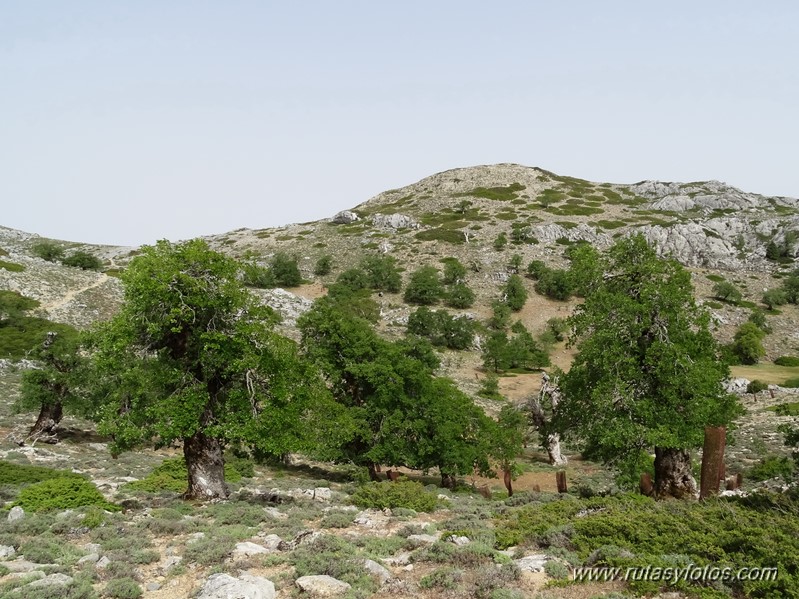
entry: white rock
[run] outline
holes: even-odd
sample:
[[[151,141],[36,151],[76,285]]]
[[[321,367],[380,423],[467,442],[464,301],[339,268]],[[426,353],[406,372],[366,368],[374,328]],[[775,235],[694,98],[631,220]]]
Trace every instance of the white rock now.
[[[96,563],[101,557],[96,553],[90,553],[80,558],[77,563],[79,564],[92,563]]]
[[[29,583],[28,587],[39,588],[60,585],[66,585],[73,582],[73,578],[67,575],[59,573],[54,573],[33,582]]]
[[[16,549],[12,546],[0,545],[0,559],[7,559],[14,556],[16,553]]]
[[[274,507],[269,506],[263,508],[265,513],[271,518],[279,520],[284,520],[288,518],[288,515],[282,512]]]
[[[330,501],[332,497],[331,489],[324,487],[318,487],[314,489],[313,499],[316,501],[323,502]]]
[[[207,579],[197,599],[274,599],[276,595],[274,584],[266,578],[244,574],[241,574],[238,578],[222,573],[212,575]]]
[[[545,563],[548,561],[548,557],[543,554],[533,554],[513,561],[519,567],[521,571],[534,572],[538,572],[543,571]]]
[[[334,597],[350,591],[351,585],[327,575],[314,575],[312,576],[304,576],[297,579],[295,583],[301,590],[316,597]]]
[[[381,585],[386,583],[392,579],[393,577],[390,571],[380,564],[370,559],[366,559],[364,562],[364,566],[368,573],[376,578],[380,581]]]
[[[111,561],[107,556],[103,556],[96,562],[95,567],[95,568],[99,570],[103,570],[107,568]]]
[[[361,219],[357,214],[349,210],[345,210],[338,213],[333,217],[332,222],[335,224],[350,224]]]
[[[404,551],[394,556],[382,559],[382,561],[386,564],[390,566],[403,566],[408,564],[410,560],[410,552]]]
[[[456,545],[457,546],[463,546],[468,544],[471,542],[469,538],[465,536],[451,535],[446,538],[446,542],[447,541]]]
[[[424,534],[417,534],[408,536],[408,540],[426,544],[430,544],[434,543],[438,541],[438,537],[434,535]]]
[[[406,215],[394,213],[396,214],[375,214],[372,218],[372,222],[375,227],[394,230],[404,228],[418,228],[418,223],[413,219]]]
[[[247,556],[247,557],[260,554],[266,554],[271,552],[264,546],[251,542],[241,542],[236,544],[233,553],[239,556]]]
[[[25,512],[21,506],[15,506],[11,508],[7,517],[8,522],[15,522],[20,520],[25,517]]]

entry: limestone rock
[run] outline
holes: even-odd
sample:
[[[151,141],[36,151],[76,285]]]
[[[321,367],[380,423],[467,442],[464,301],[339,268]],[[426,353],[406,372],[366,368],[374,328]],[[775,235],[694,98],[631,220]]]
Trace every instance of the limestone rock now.
[[[414,219],[407,215],[395,213],[396,214],[375,214],[372,218],[373,225],[378,228],[396,230],[406,228],[418,228],[418,224]]]
[[[465,536],[451,535],[446,538],[446,541],[454,544],[457,546],[463,546],[468,544],[471,542],[469,538]]]
[[[364,562],[364,567],[368,573],[378,579],[381,584],[385,584],[393,578],[393,577],[390,571],[380,564],[370,559],[366,559]]]
[[[304,576],[297,579],[295,583],[301,590],[315,597],[332,597],[344,594],[350,590],[351,585],[327,575],[313,575],[311,576]]]
[[[548,560],[547,556],[543,554],[533,554],[513,561],[518,566],[521,571],[532,572],[538,572],[543,571],[545,565]]]
[[[8,545],[0,545],[0,559],[7,559],[13,557],[16,553],[15,547]]]
[[[271,551],[264,546],[251,542],[241,542],[236,544],[233,553],[237,556],[244,556],[249,557],[254,555],[271,553]]]
[[[274,507],[268,506],[263,508],[265,513],[271,518],[278,520],[284,520],[288,518],[288,515],[282,512]]]
[[[274,584],[266,578],[244,574],[241,574],[238,578],[222,573],[212,575],[207,579],[196,599],[273,599],[276,595]]]
[[[73,582],[73,578],[67,575],[59,573],[53,573],[26,585],[33,588],[41,588],[59,585],[66,585]]]
[[[98,553],[90,553],[80,558],[77,563],[79,564],[91,563],[95,563],[99,561],[100,557]]]
[[[25,515],[25,512],[23,508],[19,506],[13,506],[9,512],[7,518],[8,522],[15,522],[24,519]]]
[[[95,564],[95,568],[99,570],[103,570],[107,568],[111,561],[107,556],[104,556],[98,560]]]
[[[322,533],[318,531],[305,530],[299,533],[290,541],[281,541],[278,546],[279,551],[290,551],[295,549],[300,546],[310,544],[320,537]]]
[[[353,212],[348,210],[343,211],[339,212],[333,217],[332,222],[335,224],[350,224],[361,219],[357,214]]]
[[[438,541],[438,537],[434,535],[424,534],[417,534],[408,536],[408,540],[413,541],[424,544],[430,544],[434,543]]]

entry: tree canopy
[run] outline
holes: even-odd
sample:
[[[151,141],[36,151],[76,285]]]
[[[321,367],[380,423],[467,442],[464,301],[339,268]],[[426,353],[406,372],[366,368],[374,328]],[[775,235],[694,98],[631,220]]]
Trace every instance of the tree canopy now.
[[[599,261],[600,268],[582,269],[598,274],[588,287],[592,290],[570,319],[573,343],[578,351],[570,370],[562,379],[563,401],[558,411],[559,427],[562,433],[578,441],[597,458],[637,471],[640,456],[654,447],[656,455],[656,488],[660,494],[678,495],[692,491],[691,480],[676,481],[674,468],[667,468],[665,464],[682,465],[682,477],[690,477],[690,461],[685,450],[702,445],[704,426],[728,425],[739,412],[738,400],[723,391],[721,381],[728,376],[728,367],[719,357],[719,349],[709,330],[709,315],[695,304],[688,272],[674,261],[660,259],[641,235],[619,240]]]

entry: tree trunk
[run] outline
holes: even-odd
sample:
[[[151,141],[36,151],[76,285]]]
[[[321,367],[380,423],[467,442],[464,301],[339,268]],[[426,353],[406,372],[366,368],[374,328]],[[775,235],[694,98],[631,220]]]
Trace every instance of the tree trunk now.
[[[548,402],[553,415],[556,411],[561,397],[557,377],[553,382],[545,372],[542,379],[542,386],[538,397],[532,396],[529,401],[529,408],[532,424],[538,429],[542,444],[547,453],[550,465],[562,466],[566,465],[568,461],[566,457],[562,455],[560,447],[560,438],[558,433],[549,431],[550,420],[545,413],[544,405]]]
[[[381,482],[381,479],[378,473],[379,471],[379,467],[376,463],[368,462],[367,466],[369,477],[372,482]]]
[[[503,474],[504,484],[508,492],[508,496],[510,497],[513,495],[512,480],[512,475],[510,469],[504,469]]]
[[[454,475],[442,472],[441,475],[441,486],[448,489],[453,490],[455,489],[457,481]]]
[[[682,499],[687,498],[695,498],[697,494],[697,485],[691,471],[691,461],[689,452],[682,449],[655,447],[655,460],[654,465],[655,475],[654,494],[657,499],[670,498]]]
[[[55,434],[55,430],[63,416],[63,407],[60,401],[52,404],[43,404],[36,422],[29,432],[29,436],[35,439],[46,436]]]
[[[555,433],[547,435],[546,446],[550,465],[563,466],[568,463],[568,459],[561,454],[559,434]]]
[[[188,471],[188,489],[183,497],[190,499],[206,499],[227,498],[229,491],[224,479],[224,466],[222,445],[219,440],[208,436],[200,431],[189,437],[184,439],[184,455]]]

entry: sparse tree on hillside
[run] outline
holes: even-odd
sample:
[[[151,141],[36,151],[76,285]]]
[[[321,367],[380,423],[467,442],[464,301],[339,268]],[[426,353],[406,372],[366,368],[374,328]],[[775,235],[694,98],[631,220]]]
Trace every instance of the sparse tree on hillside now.
[[[754,323],[747,321],[740,326],[736,332],[731,347],[732,352],[742,364],[752,365],[758,363],[759,359],[765,355],[765,350],[762,344],[762,340],[765,336],[765,332]]]
[[[449,257],[443,260],[444,266],[442,282],[446,285],[464,284],[466,274],[467,272],[465,266],[456,258]]]
[[[601,260],[601,276],[591,283],[593,290],[569,320],[578,352],[570,369],[560,380],[563,396],[556,419],[558,430],[592,451],[593,455],[628,471],[642,453],[655,448],[655,494],[660,497],[693,497],[697,487],[692,475],[689,449],[702,445],[705,426],[727,425],[741,412],[738,400],[724,391],[721,383],[728,375],[728,368],[719,356],[719,349],[709,329],[709,315],[695,305],[689,273],[676,262],[661,260],[642,236],[637,235],[617,242]]]
[[[36,256],[50,262],[60,261],[63,258],[65,251],[63,246],[55,242],[49,241],[42,241],[33,245],[31,249],[32,253]]]
[[[515,275],[511,275],[503,289],[504,302],[514,311],[520,311],[526,302],[528,295],[521,277]]]
[[[469,308],[474,304],[475,298],[474,292],[464,283],[457,283],[450,286],[446,292],[444,300],[446,305],[453,308],[462,309]]]
[[[423,266],[412,273],[404,294],[404,301],[408,303],[420,305],[434,305],[440,301],[444,294],[444,289],[437,268],[430,266]]]
[[[288,287],[298,287],[302,282],[302,276],[298,264],[298,260],[296,256],[291,256],[282,252],[277,252],[271,259],[269,265],[270,270],[277,286]]]
[[[314,268],[314,274],[317,276],[324,276],[328,274],[332,271],[332,265],[333,263],[332,256],[328,255],[322,255],[317,261]]]
[[[90,253],[83,251],[75,251],[68,256],[62,259],[62,264],[72,267],[76,267],[85,270],[90,270],[99,271],[103,265],[102,261],[96,256]]]
[[[101,403],[100,432],[113,436],[112,451],[117,452],[150,442],[163,446],[181,442],[188,471],[187,498],[226,498],[228,491],[224,478],[223,449],[228,442],[255,446],[261,453],[275,455],[314,448],[321,439],[347,428],[344,417],[334,427],[324,424],[338,417],[318,373],[298,356],[294,342],[272,331],[278,318],[244,289],[238,275],[241,266],[235,261],[209,249],[205,242],[197,240],[175,245],[163,240],[153,247],[145,247],[121,276],[125,289],[124,304],[118,315],[95,332],[93,356],[96,396]],[[316,420],[312,417],[325,407],[332,410]]]
[[[368,275],[370,288],[379,291],[385,291],[393,293],[399,292],[401,288],[401,277],[395,257],[384,255],[368,256],[361,260],[360,267]]]
[[[713,296],[717,299],[733,303],[736,303],[742,299],[742,294],[734,285],[728,281],[718,281],[713,288]]]

